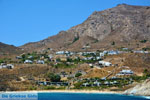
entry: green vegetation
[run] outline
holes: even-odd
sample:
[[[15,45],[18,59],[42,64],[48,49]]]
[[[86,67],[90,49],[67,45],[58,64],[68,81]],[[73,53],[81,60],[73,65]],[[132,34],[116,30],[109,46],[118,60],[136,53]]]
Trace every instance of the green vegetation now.
[[[82,73],[76,73],[75,77],[78,77],[82,76]]]
[[[61,62],[61,59],[59,58],[56,59],[57,62]]]
[[[142,40],[139,42],[144,43],[148,42],[146,41],[148,40]]]
[[[41,87],[45,90],[63,90],[67,87],[62,86],[58,87],[52,86],[43,86],[45,87]]]
[[[145,76],[131,76],[131,77],[134,81],[139,82],[143,80],[146,80],[148,78]]]
[[[98,40],[93,40],[95,41],[91,43],[96,43],[100,41]]]
[[[74,68],[76,66],[73,64],[67,64],[66,62],[63,62],[59,63],[53,66],[56,68]]]
[[[57,89],[53,86],[46,86],[45,85],[44,90],[52,90]]]
[[[77,64],[81,63],[81,59],[78,57],[75,59],[67,58],[67,62],[73,62],[71,63]]]
[[[136,75],[132,76],[130,77],[135,81],[140,82],[140,81],[148,79],[150,76],[150,71],[147,69],[146,68],[143,72],[143,76],[134,76]]]
[[[0,64],[5,62],[4,61],[4,60],[0,59]]]
[[[146,47],[148,48],[142,48],[142,50],[146,51],[150,51],[150,48]]]
[[[128,78],[119,78],[114,80],[110,79],[102,80],[100,78],[96,78],[84,79],[80,81],[78,81],[78,82],[74,84],[76,90],[77,89],[93,89],[91,90],[95,89],[94,90],[100,89],[104,89],[112,87],[116,87],[121,88],[127,85],[132,83],[133,81],[134,80],[130,77]],[[99,82],[100,83],[99,86],[94,83],[95,82]],[[87,83],[87,86],[83,86],[83,83]]]
[[[53,73],[49,73],[48,75],[48,79],[49,77],[51,81],[54,82],[60,82],[61,77],[59,76],[61,75],[56,75]]]
[[[14,62],[10,59],[12,58],[2,58],[4,59],[0,59],[0,64],[3,63],[10,63]]]
[[[78,82],[74,84],[75,87],[73,88],[77,89],[81,89],[81,87],[83,83],[84,82]]]
[[[96,57],[96,55],[94,53],[86,54],[83,53],[82,56],[89,57]]]
[[[31,86],[30,85],[29,90],[37,90],[37,87],[33,86]]]
[[[115,45],[115,44],[114,40],[111,44],[111,45]]]
[[[108,30],[104,30],[103,33],[106,33],[107,31]]]
[[[75,37],[72,43],[77,42],[75,41],[79,40],[79,36],[78,36],[76,37]]]
[[[145,69],[143,73],[145,77],[148,77],[146,78],[150,77],[150,71],[147,69]]]

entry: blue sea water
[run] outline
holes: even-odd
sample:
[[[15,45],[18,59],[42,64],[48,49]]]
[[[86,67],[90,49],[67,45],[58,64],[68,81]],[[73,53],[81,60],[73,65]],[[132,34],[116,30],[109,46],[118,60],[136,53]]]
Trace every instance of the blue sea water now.
[[[39,93],[38,96],[38,100],[150,100],[150,98],[135,96],[129,96],[117,94],[100,94],[88,93],[90,94],[86,93]]]

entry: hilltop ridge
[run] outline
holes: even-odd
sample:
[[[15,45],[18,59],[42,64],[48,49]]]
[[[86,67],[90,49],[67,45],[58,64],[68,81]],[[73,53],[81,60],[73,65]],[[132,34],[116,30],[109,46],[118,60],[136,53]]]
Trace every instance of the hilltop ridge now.
[[[6,55],[19,54],[23,52],[24,51],[20,48],[16,47],[12,45],[8,45],[1,42],[0,43],[0,55]]]
[[[146,6],[135,6],[124,4],[120,4],[113,8],[102,11],[96,11],[91,14],[83,23],[73,27],[66,31],[62,31],[60,32],[56,35],[40,41],[39,42],[29,43],[22,46],[21,47],[21,48],[29,50],[33,50],[32,49],[36,50],[44,48],[66,49],[73,50],[81,50],[82,47],[87,44],[91,46],[91,48],[95,49],[99,49],[104,48],[102,49],[111,48],[115,47],[110,44],[115,41],[116,47],[126,46],[129,47],[136,48],[139,43],[139,41],[144,40],[149,40],[150,36],[150,7]]]

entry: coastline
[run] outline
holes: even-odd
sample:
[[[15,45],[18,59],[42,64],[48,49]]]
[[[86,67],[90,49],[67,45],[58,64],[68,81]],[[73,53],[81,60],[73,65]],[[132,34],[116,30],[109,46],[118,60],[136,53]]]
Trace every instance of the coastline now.
[[[0,93],[89,93],[87,94],[92,93],[108,94],[123,94],[123,92],[119,91],[115,92],[117,91],[106,91],[92,90],[34,90],[32,91],[1,91]]]
[[[0,94],[5,93],[38,93],[36,94],[41,93],[78,93],[93,94],[117,94],[122,95],[133,96],[137,96],[142,97],[148,99],[150,99],[150,96],[146,95],[138,95],[130,94],[126,94],[122,91],[116,91],[118,92],[114,91],[110,91],[106,90],[106,91],[92,90],[35,90],[37,91],[34,90],[32,91],[0,91]]]

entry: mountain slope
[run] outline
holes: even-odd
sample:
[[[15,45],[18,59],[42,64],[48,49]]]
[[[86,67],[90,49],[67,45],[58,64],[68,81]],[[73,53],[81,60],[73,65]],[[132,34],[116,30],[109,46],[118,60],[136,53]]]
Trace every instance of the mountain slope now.
[[[150,79],[148,79],[142,83],[137,84],[136,86],[132,88],[125,91],[124,94],[135,95],[148,96],[150,96]]]
[[[134,6],[123,4],[121,4],[116,7],[106,10],[98,12],[96,10],[90,17],[89,15],[88,19],[81,24],[74,27],[73,27],[67,31],[61,31],[58,35],[50,37],[44,40],[37,42],[33,43],[29,43],[22,46],[20,47],[29,50],[38,50],[44,48],[65,49],[72,49],[81,50],[84,45],[89,44],[92,48],[97,49],[101,49],[101,48],[105,49],[123,47],[121,46],[136,48],[138,43],[138,47],[144,45],[139,43],[139,41],[144,40],[150,40],[150,7],[140,6]],[[111,46],[112,42],[115,42],[115,46]],[[150,45],[149,41],[147,45]]]
[[[23,52],[22,49],[16,47],[12,45],[8,45],[0,42],[0,55],[7,55],[5,54],[9,55],[18,54]]]

